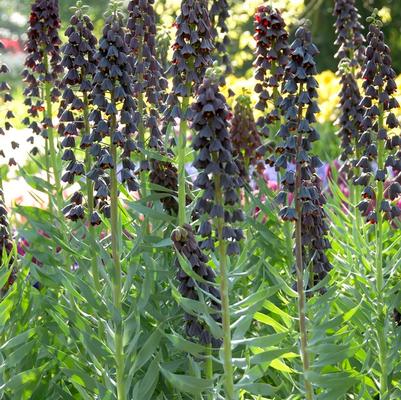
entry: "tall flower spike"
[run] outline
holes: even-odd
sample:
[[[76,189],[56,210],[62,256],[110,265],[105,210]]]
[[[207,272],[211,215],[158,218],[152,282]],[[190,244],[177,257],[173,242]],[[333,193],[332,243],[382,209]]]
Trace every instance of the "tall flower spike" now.
[[[212,63],[211,53],[214,49],[211,26],[211,23],[206,0],[183,0],[181,3],[181,12],[174,24],[177,30],[176,37],[173,47],[174,52],[172,64],[167,73],[173,77],[173,86],[172,93],[168,96],[167,103],[169,112],[167,116],[170,122],[179,117],[187,117],[182,115],[177,97],[190,97],[201,83],[206,70]]]
[[[182,227],[180,227],[173,231],[172,238],[176,251],[188,261],[195,274],[201,277],[204,282],[195,282],[195,280],[186,274],[182,268],[178,259],[176,261],[177,273],[176,278],[180,282],[179,291],[183,297],[194,300],[199,300],[197,286],[205,293],[211,296],[207,299],[207,304],[212,308],[216,310],[216,314],[211,315],[216,321],[221,323],[220,310],[220,294],[218,290],[215,286],[215,273],[213,269],[207,265],[208,258],[199,247],[192,229],[190,225],[186,224]],[[221,340],[214,338],[210,333],[208,328],[205,323],[192,314],[185,313],[185,327],[187,335],[191,338],[196,338],[201,343],[205,345],[211,344],[215,348],[221,347]]]
[[[317,105],[317,95],[316,66],[315,57],[318,53],[318,49],[312,42],[311,34],[307,27],[300,26],[295,33],[295,41],[290,45],[291,55],[285,72],[284,97],[281,103],[281,108],[285,121],[276,135],[283,141],[276,146],[277,158],[275,162],[276,169],[283,169],[283,176],[282,183],[285,190],[279,193],[278,200],[285,204],[288,193],[294,193],[294,204],[289,204],[280,210],[280,215],[283,219],[295,222],[296,287],[298,294],[298,308],[300,339],[300,350],[303,366],[305,396],[306,400],[313,400],[313,388],[307,377],[309,366],[309,358],[305,306],[304,269],[309,268],[309,282],[314,284],[325,276],[331,267],[325,255],[325,250],[329,247],[329,243],[325,237],[327,230],[326,216],[323,209],[324,198],[321,192],[320,182],[315,172],[316,167],[320,166],[320,160],[316,157],[309,154],[313,143],[320,136],[312,124],[316,121],[315,114],[319,109]],[[289,166],[295,163],[295,170]]]
[[[224,97],[220,92],[215,77],[206,77],[203,83],[199,88],[196,98],[191,108],[192,127],[196,133],[193,138],[192,146],[197,153],[193,166],[198,169],[199,173],[193,185],[202,190],[202,194],[196,206],[196,211],[203,216],[199,232],[204,239],[201,245],[201,249],[213,249],[216,238],[212,231],[210,219],[223,218],[225,223],[224,230],[224,239],[229,241],[228,250],[228,255],[240,253],[238,242],[243,236],[242,230],[235,228],[231,225],[243,220],[243,215],[241,209],[237,208],[239,203],[238,190],[243,184],[240,173],[233,156],[233,147],[230,139],[229,128],[229,121],[232,117]],[[224,191],[224,204],[219,204],[216,198],[218,191]]]
[[[226,73],[232,73],[232,67],[230,59],[227,50],[227,46],[229,45],[230,41],[228,34],[228,28],[226,22],[230,16],[229,11],[230,8],[227,0],[213,0],[211,5],[210,12],[210,18],[212,22],[212,30],[214,38],[214,42],[216,47],[217,53],[221,57],[220,64],[225,66]]]
[[[364,187],[362,194],[364,198],[359,205],[360,210],[370,223],[375,224],[378,220],[379,214],[389,219],[399,216],[401,212],[396,201],[401,192],[398,182],[392,182],[387,190],[388,198],[383,198],[383,183],[388,177],[388,169],[395,171],[401,171],[401,155],[400,151],[401,137],[394,129],[399,128],[399,123],[392,110],[400,107],[395,97],[397,86],[395,80],[396,75],[392,67],[392,60],[389,47],[384,43],[384,35],[380,28],[380,21],[375,20],[370,24],[367,42],[365,66],[362,72],[364,95],[361,103],[366,109],[361,125],[363,132],[359,140],[360,145],[363,146],[363,154],[356,165],[361,169],[361,175],[355,178],[355,183]]]
[[[351,69],[349,61],[344,59],[340,64],[339,69],[340,81],[341,89],[339,94],[340,100],[339,106],[340,114],[336,123],[339,128],[337,134],[341,141],[342,152],[340,158],[344,162],[342,169],[351,177],[354,173],[353,168],[357,162],[356,158],[360,145],[358,144],[361,132],[361,125],[363,118],[364,108],[361,104],[362,99],[359,88]]]
[[[385,192],[384,185],[390,171],[401,171],[401,138],[399,132],[399,123],[392,110],[400,107],[395,97],[397,86],[395,81],[396,75],[392,67],[391,51],[384,41],[384,35],[381,29],[383,24],[378,17],[378,10],[375,9],[372,16],[367,18],[369,29],[364,67],[362,72],[364,95],[361,103],[367,108],[362,123],[363,132],[360,141],[364,148],[364,152],[357,165],[362,170],[362,174],[355,179],[355,183],[364,187],[362,195],[365,199],[358,206],[369,223],[374,224],[375,241],[374,246],[372,273],[372,287],[376,301],[373,319],[377,326],[377,336],[373,340],[375,350],[379,356],[375,367],[380,377],[377,391],[380,398],[387,398],[392,391],[388,365],[390,343],[394,338],[387,332],[386,328],[389,324],[388,310],[386,306],[386,291],[389,291],[393,277],[391,272],[385,273],[384,239],[383,222],[384,218],[390,220],[401,215],[401,210],[397,204],[401,193],[401,187],[397,180],[392,181]]]
[[[212,64],[211,54],[214,48],[212,41],[211,24],[206,0],[182,0],[181,5],[181,11],[175,22],[176,32],[176,37],[173,47],[173,60],[168,72],[173,78],[173,85],[171,93],[167,96],[164,118],[164,131],[166,132],[170,122],[174,125],[179,121],[179,130],[176,139],[171,142],[177,143],[178,175],[178,194],[179,204],[178,221],[180,226],[186,222],[186,172],[185,168],[186,160],[186,145],[188,128],[189,106],[190,99],[202,81],[207,67]]]
[[[32,5],[27,34],[28,38],[25,44],[25,51],[27,55],[25,62],[26,69],[23,72],[23,78],[27,85],[24,91],[25,103],[28,107],[28,112],[33,119],[28,118],[23,121],[37,134],[42,134],[47,138],[47,133],[46,129],[52,123],[46,117],[42,122],[41,127],[36,121],[45,107],[43,100],[43,84],[47,83],[51,84],[51,101],[56,102],[60,95],[60,85],[59,76],[63,71],[61,64],[60,48],[61,42],[58,31],[61,24],[59,16],[58,0],[35,0]]]
[[[123,15],[118,11],[113,11],[106,20],[96,57],[98,68],[93,80],[93,89],[91,95],[93,99],[94,109],[90,115],[90,120],[94,122],[91,134],[81,142],[81,148],[90,147],[90,152],[95,160],[90,172],[86,176],[94,181],[95,199],[97,207],[106,217],[110,216],[109,200],[110,194],[110,184],[108,171],[115,169],[118,173],[121,181],[131,191],[138,191],[138,184],[135,177],[135,166],[131,159],[131,153],[137,150],[137,146],[134,140],[137,130],[138,114],[133,90],[132,75],[135,63],[128,46],[126,40],[123,22]],[[104,138],[109,138],[110,146],[104,143]],[[121,161],[121,169],[117,170]]]
[[[364,61],[364,37],[362,33],[363,29],[363,25],[359,22],[360,16],[355,4],[355,0],[335,0],[333,15],[336,17],[335,28],[337,38],[334,44],[339,47],[339,49],[335,56],[340,60],[344,58],[349,58],[351,67],[362,66]]]
[[[138,101],[139,121],[138,126],[139,136],[138,140],[143,147],[145,139],[145,128],[149,129],[149,147],[157,151],[163,156],[167,157],[159,128],[160,118],[160,112],[165,99],[165,90],[167,86],[167,81],[163,76],[162,67],[157,59],[156,50],[156,29],[154,5],[154,0],[131,0],[128,5],[129,16],[128,23],[127,43],[135,57],[135,67],[133,75],[134,81],[134,91]],[[178,213],[178,204],[174,197],[178,187],[177,169],[170,161],[151,159],[150,164],[144,159],[141,164],[141,170],[151,169],[149,177],[151,183],[166,188],[168,192],[154,189],[156,193],[161,192],[166,196],[160,199],[168,213]]]
[[[0,99],[2,104],[6,105],[13,100],[12,96],[10,92],[11,89],[6,80],[1,79],[0,84]],[[0,135],[4,135],[13,127],[11,121],[14,117],[13,111],[6,108],[5,110],[1,110],[1,114],[5,113],[4,114],[4,125],[0,127]],[[0,61],[0,76],[9,72],[8,66]],[[14,165],[16,164],[14,158],[10,157],[8,162],[10,166]],[[0,148],[0,157],[6,157],[4,150]],[[13,141],[11,147],[16,148],[19,146],[18,143]],[[4,47],[3,43],[0,41],[0,53],[3,51]]]
[[[228,130],[231,114],[228,108],[225,97],[220,93],[218,85],[219,76],[212,70],[208,70],[191,108],[192,129],[197,133],[193,138],[192,146],[197,153],[196,159],[193,164],[199,173],[193,185],[203,190],[195,208],[201,216],[201,224],[198,233],[205,239],[201,244],[201,249],[213,249],[218,241],[220,288],[222,315],[223,344],[224,362],[225,398],[234,399],[233,367],[232,362],[230,305],[229,294],[229,281],[227,256],[239,254],[240,250],[239,241],[244,237],[241,229],[235,227],[235,223],[244,219],[242,211],[239,207],[239,188],[244,184],[239,175],[239,170],[233,157],[233,150]]]
[[[159,111],[162,104],[164,91],[167,87],[167,80],[163,77],[162,68],[156,57],[156,17],[154,9],[154,0],[131,0],[128,5],[129,16],[128,23],[127,42],[132,51],[136,56],[136,60],[134,75],[136,79],[134,86],[135,93],[145,93],[148,104],[152,105]],[[138,76],[143,76],[142,80],[138,82]]]
[[[89,16],[85,14],[85,8],[79,1],[71,18],[70,24],[65,33],[68,41],[62,48],[63,55],[62,65],[67,71],[61,83],[64,88],[59,114],[60,119],[59,132],[64,138],[61,144],[64,149],[63,160],[67,162],[66,171],[62,178],[63,182],[73,183],[75,179],[80,177],[89,172],[91,163],[89,149],[85,144],[90,135],[89,114],[93,107],[91,94],[92,82],[96,72],[96,59],[95,59],[97,40],[93,33],[94,27]],[[83,196],[79,193],[75,193],[71,199],[71,203],[63,210],[67,218],[75,221],[84,217]],[[79,151],[78,140],[85,153],[85,163],[81,162],[76,156]],[[87,206],[92,215],[93,203],[92,190],[89,186],[87,201],[92,203]],[[89,180],[87,184],[91,186]]]
[[[284,90],[284,97],[281,103],[281,109],[285,118],[285,122],[276,135],[283,140],[276,147],[277,158],[275,164],[277,170],[284,169],[282,183],[286,191],[295,195],[295,204],[284,206],[279,213],[284,220],[296,221],[301,217],[302,227],[302,242],[303,266],[309,265],[315,254],[323,252],[329,247],[329,242],[324,238],[327,231],[326,215],[323,209],[325,201],[321,192],[320,181],[315,172],[316,167],[321,165],[319,158],[310,154],[312,142],[319,140],[319,135],[313,125],[316,120],[314,115],[318,112],[317,97],[316,64],[314,58],[318,54],[318,50],[311,40],[311,35],[305,26],[297,29],[295,41],[291,45],[291,58],[286,70]],[[314,264],[314,269],[310,273],[317,275],[313,278],[322,278],[332,267],[323,255],[317,258],[323,261],[319,264]],[[284,204],[287,197],[283,191],[278,197]],[[296,165],[296,171],[288,168],[294,161]]]
[[[269,136],[269,125],[273,124],[280,120],[279,107],[281,100],[281,92],[280,87],[283,80],[285,69],[289,59],[288,33],[286,29],[286,25],[279,11],[269,6],[260,6],[256,11],[254,18],[255,33],[254,37],[256,41],[256,59],[254,63],[255,73],[255,78],[258,82],[255,87],[255,92],[259,94],[259,101],[255,108],[265,113],[269,107],[268,115],[258,118],[258,124],[264,136]]]
[[[230,131],[230,135],[233,146],[233,154],[240,168],[242,178],[249,181],[249,166],[252,165],[258,168],[263,168],[259,164],[262,155],[259,150],[261,145],[261,140],[255,121],[253,113],[252,104],[250,96],[244,94],[237,97],[234,109],[234,114],[231,125]]]
[[[146,101],[149,114],[144,124],[150,131],[149,147],[157,148],[161,139],[161,135],[158,124],[159,113],[162,109],[164,98],[165,89],[167,88],[167,80],[163,77],[162,68],[156,57],[156,27],[154,6],[154,0],[131,0],[128,5],[129,16],[128,23],[128,32],[126,37],[127,43],[135,57],[135,65],[133,74],[134,80],[134,92],[136,97],[146,95]],[[143,113],[139,118],[143,118],[147,113]]]

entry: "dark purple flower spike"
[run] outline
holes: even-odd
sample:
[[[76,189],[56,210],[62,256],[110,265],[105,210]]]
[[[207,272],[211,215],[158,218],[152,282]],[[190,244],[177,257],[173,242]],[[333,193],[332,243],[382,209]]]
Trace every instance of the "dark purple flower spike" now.
[[[251,99],[249,95],[243,94],[237,97],[230,129],[230,135],[233,148],[233,154],[240,169],[242,179],[249,181],[249,168],[251,164],[259,170],[263,167],[261,148],[261,138],[254,118]]]
[[[243,184],[239,169],[233,157],[233,149],[229,132],[229,121],[232,116],[225,99],[219,90],[217,77],[211,71],[205,78],[198,90],[196,98],[191,108],[191,126],[196,133],[193,138],[192,146],[197,153],[193,166],[198,169],[199,173],[193,185],[202,190],[202,194],[196,205],[196,209],[203,221],[198,232],[204,239],[201,245],[201,249],[213,249],[216,238],[211,228],[211,219],[222,219],[225,225],[223,231],[224,240],[229,242],[227,250],[228,255],[238,254],[240,249],[238,243],[243,237],[241,229],[234,228],[235,223],[243,220],[243,215],[239,205],[239,189]],[[223,201],[217,198],[224,193]]]
[[[96,50],[97,40],[93,33],[94,26],[89,16],[85,14],[86,8],[79,0],[77,7],[73,7],[74,13],[70,20],[70,24],[65,33],[68,42],[62,47],[63,56],[62,65],[67,71],[62,80],[63,92],[59,115],[60,120],[59,133],[64,136],[61,144],[64,150],[62,158],[67,164],[65,172],[61,180],[70,184],[88,173],[91,168],[91,156],[89,147],[85,144],[91,133],[89,116],[93,108],[93,98],[91,94],[93,87],[93,80],[97,70]],[[67,218],[74,221],[84,218],[85,211],[82,193],[78,192],[73,195],[70,204],[63,210]],[[92,222],[94,214],[93,186],[90,180],[86,179],[87,193],[87,206],[89,214],[89,222]],[[85,152],[84,162],[80,161],[79,152]]]
[[[281,103],[281,110],[285,118],[285,122],[281,127],[277,134],[281,141],[277,146],[274,164],[277,170],[282,169],[283,173],[282,183],[284,190],[279,194],[278,199],[284,205],[280,212],[282,219],[296,222],[299,236],[296,245],[296,251],[299,263],[305,268],[310,265],[311,283],[316,283],[324,277],[331,268],[324,251],[331,246],[325,236],[328,231],[327,219],[323,207],[325,200],[322,194],[320,181],[315,171],[321,164],[318,158],[310,154],[312,143],[319,139],[319,135],[313,125],[316,120],[315,115],[318,111],[317,98],[316,64],[315,60],[318,50],[311,40],[311,33],[306,27],[302,26],[296,30],[295,40],[291,45],[291,52],[290,61],[286,68],[284,90],[284,97]],[[294,204],[287,204],[288,193],[293,193],[295,197]],[[295,162],[295,170],[288,168]]]
[[[172,238],[176,251],[188,262],[194,273],[202,279],[202,282],[198,282],[187,274],[182,268],[179,259],[176,260],[177,273],[176,278],[180,282],[179,291],[183,297],[192,300],[199,300],[198,290],[202,290],[205,296],[210,295],[206,300],[209,307],[216,310],[216,314],[211,315],[215,321],[221,323],[221,315],[220,294],[215,284],[215,273],[213,269],[207,265],[208,258],[202,251],[199,246],[191,226],[186,224],[182,227],[180,227],[173,231]],[[185,326],[186,334],[191,338],[196,340],[205,345],[212,345],[212,347],[217,348],[221,346],[221,340],[213,337],[204,321],[191,314],[185,313]]]
[[[89,148],[94,160],[92,167],[87,176],[94,184],[96,208],[106,216],[110,216],[109,200],[110,196],[110,174],[117,174],[119,179],[129,191],[137,191],[139,187],[135,175],[135,167],[130,155],[138,149],[136,141],[138,117],[137,106],[135,98],[132,77],[135,66],[135,61],[127,44],[123,15],[117,8],[107,17],[96,55],[97,70],[94,77],[91,95],[94,108],[89,117],[93,124],[91,135],[83,138],[80,145],[81,148]],[[103,141],[107,138],[108,145]]]
[[[13,100],[11,93],[11,89],[8,83],[3,79],[1,79],[0,84],[0,97],[1,103],[6,105]],[[0,135],[4,135],[13,128],[12,121],[14,118],[13,110],[7,109],[4,112],[4,125],[0,126]],[[1,62],[0,63],[0,76],[7,74],[9,70],[7,65]],[[17,165],[13,157],[10,157],[8,162],[9,166]],[[6,158],[6,155],[4,149],[0,149],[0,157]],[[13,141],[12,144],[13,150],[19,147],[18,143]],[[0,42],[0,52],[4,51],[4,46],[2,42]]]
[[[259,96],[259,100],[255,108],[267,114],[262,116],[258,120],[258,125],[263,135],[267,137],[270,135],[269,126],[280,121],[279,105],[281,101],[281,88],[284,76],[285,69],[289,59],[288,33],[286,29],[286,25],[279,11],[269,6],[260,6],[256,11],[254,18],[256,49],[255,54],[256,58],[254,63],[255,73],[255,78],[258,82],[255,87],[255,91]]]

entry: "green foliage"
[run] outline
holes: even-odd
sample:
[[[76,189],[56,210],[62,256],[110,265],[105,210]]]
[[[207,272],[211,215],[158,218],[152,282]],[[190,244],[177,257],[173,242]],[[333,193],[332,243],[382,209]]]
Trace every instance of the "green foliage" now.
[[[0,400],[80,399],[123,400],[225,400],[224,349],[214,349],[191,338],[185,330],[184,314],[194,316],[217,338],[223,338],[225,331],[214,317],[216,313],[203,286],[205,279],[191,269],[191,262],[174,250],[171,235],[178,225],[177,216],[166,213],[160,200],[167,196],[179,197],[175,191],[144,182],[146,196],[128,192],[119,184],[118,254],[121,265],[121,299],[116,300],[116,278],[112,222],[102,217],[102,226],[93,228],[94,240],[89,240],[89,230],[85,221],[71,222],[62,218],[61,209],[12,204],[10,215],[15,228],[13,254],[0,254],[0,289],[5,287],[15,269],[17,279],[0,293]],[[229,306],[235,400],[300,400],[305,398],[303,376],[312,383],[316,400],[377,400],[380,394],[381,366],[377,351],[384,334],[386,349],[387,382],[391,390],[386,400],[401,398],[400,327],[397,320],[401,298],[400,266],[401,221],[384,222],[382,231],[384,286],[383,299],[379,299],[375,281],[375,231],[373,226],[358,226],[351,202],[345,194],[333,162],[331,179],[326,188],[331,248],[328,255],[334,268],[325,279],[307,290],[306,316],[311,369],[303,371],[298,323],[298,294],[294,288],[293,224],[280,220],[276,191],[259,175],[240,193],[245,219],[238,225],[245,232],[239,255],[228,259]],[[244,2],[231,1],[233,16],[230,22],[231,49],[236,75],[244,83],[251,74],[251,53],[252,11],[259,2],[249,0]],[[327,1],[301,1],[287,17],[293,27],[296,15],[310,17],[320,49],[320,68],[333,68],[332,22]],[[32,191],[51,199],[55,197],[54,187],[43,157],[32,159],[17,171],[14,186],[24,181]],[[334,160],[340,151],[331,122],[317,125],[322,138],[313,147],[323,159]],[[183,271],[191,280],[198,295],[196,299],[182,296],[177,278],[177,257]],[[179,1],[159,0],[156,5],[161,23],[173,22]],[[188,197],[185,213],[195,228],[198,223],[193,211],[200,194],[192,190],[191,176],[186,180]],[[98,33],[102,27],[105,2],[87,0]],[[216,289],[221,284],[219,255],[210,252],[207,264],[216,272]],[[395,0],[375,2],[376,7],[390,6],[393,20],[401,13],[401,8]],[[74,0],[62,1],[60,5],[64,26],[68,20]],[[122,371],[118,371],[116,357],[119,329],[122,333]],[[154,149],[144,149],[141,158],[169,160]],[[396,50],[401,45],[396,42],[394,23],[384,28]],[[4,20],[13,12],[13,8],[1,1],[0,12]],[[183,149],[182,162],[193,162],[193,155],[188,146]],[[117,394],[117,377],[121,372],[125,383],[124,393]],[[18,11],[27,15],[30,2],[20,0]],[[12,20],[3,27],[21,35],[24,28],[12,26]],[[21,109],[17,121],[24,114],[21,93],[14,102]],[[56,145],[57,161],[54,169],[61,169],[61,149]],[[1,180],[7,183],[8,168],[0,167]],[[377,314],[377,305],[383,300],[383,315]],[[93,273],[93,262],[98,267],[99,281]],[[13,258],[17,246],[22,255]],[[305,288],[310,277],[305,270]],[[173,155],[173,163],[177,165],[178,157]],[[378,325],[384,328],[378,335]]]

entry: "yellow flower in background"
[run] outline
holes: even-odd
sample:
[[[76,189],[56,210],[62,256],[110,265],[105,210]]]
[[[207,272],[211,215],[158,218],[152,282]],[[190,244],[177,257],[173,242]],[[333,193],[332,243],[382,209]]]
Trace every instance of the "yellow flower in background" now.
[[[334,122],[337,117],[337,107],[339,99],[338,94],[340,90],[339,78],[338,78],[333,71],[327,70],[317,75],[316,78],[319,84],[318,93],[318,102],[320,109],[317,119],[319,123],[330,122]]]
[[[250,95],[253,104],[256,104],[258,100],[258,95],[254,91],[254,87],[256,83],[255,79],[252,76],[248,78],[238,78],[233,75],[231,75],[226,78],[226,85],[222,89],[222,91],[225,96],[230,107],[233,107],[233,103],[236,97],[240,95],[245,93]],[[229,90],[233,91],[235,95],[231,97],[229,95]]]
[[[327,70],[317,75],[316,78],[319,84],[318,93],[318,101],[320,109],[320,112],[317,117],[319,123],[334,122],[338,115],[337,107],[339,99],[338,96],[340,89],[339,79],[334,72]],[[254,87],[256,82],[253,76],[246,78],[238,77],[231,75],[226,78],[226,85],[223,89],[223,93],[227,98],[229,105],[232,106],[232,103],[236,96],[242,94],[244,90],[250,95],[254,106],[258,100],[258,96],[254,91]],[[234,98],[228,98],[228,92],[230,88],[235,94]],[[259,112],[256,109],[255,113],[257,118]],[[401,104],[401,98],[399,100]]]
[[[383,23],[387,24],[387,23],[391,22],[392,18],[391,14],[391,10],[389,7],[385,6],[379,10],[378,14],[381,19]]]

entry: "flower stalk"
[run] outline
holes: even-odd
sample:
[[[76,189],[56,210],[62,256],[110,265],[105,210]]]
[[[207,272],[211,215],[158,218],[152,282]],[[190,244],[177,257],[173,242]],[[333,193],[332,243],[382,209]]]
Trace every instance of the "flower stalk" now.
[[[384,327],[386,318],[384,298],[383,293],[384,289],[383,268],[383,214],[381,208],[384,197],[384,182],[380,181],[377,184],[377,198],[376,205],[377,223],[375,227],[376,247],[376,256],[375,263],[376,279],[377,301],[377,316],[378,320],[377,331],[378,339],[379,363],[381,372],[380,377],[380,399],[383,400],[387,399],[388,393],[387,352],[387,341]],[[379,170],[384,170],[384,159],[385,153],[383,140],[379,140],[378,144],[377,165]],[[378,129],[384,129],[384,113],[383,106],[381,103],[379,106]],[[379,99],[381,94],[381,89],[379,89]]]
[[[177,151],[178,171],[178,224],[181,226],[186,223],[186,172],[185,168],[186,160],[187,136],[188,123],[187,122],[186,116],[189,104],[189,97],[184,97],[182,100],[181,113],[182,117],[180,121],[178,137]]]
[[[234,385],[232,358],[231,328],[229,288],[228,256],[239,254],[240,250],[238,242],[244,237],[241,229],[234,228],[233,223],[243,220],[243,215],[241,210],[235,208],[239,203],[238,190],[243,184],[238,167],[233,158],[233,148],[229,133],[229,120],[231,116],[225,98],[220,92],[218,86],[219,77],[217,71],[210,69],[198,91],[197,96],[191,108],[192,126],[197,135],[193,137],[192,147],[198,152],[193,166],[198,169],[199,173],[193,185],[203,190],[196,207],[201,219],[199,233],[204,239],[201,244],[202,249],[215,250],[215,244],[218,244],[218,253],[223,340],[224,391],[226,399],[234,400],[236,396]]]
[[[223,236],[224,222],[224,217],[220,216],[215,219],[215,224],[217,228],[218,251],[219,257],[220,287],[222,317],[223,339],[223,361],[224,371],[225,393],[225,398],[228,400],[234,400],[235,398],[233,373],[232,358],[231,327],[229,291],[229,285],[227,259],[227,243]],[[221,187],[221,176],[217,173],[214,179],[215,195],[215,202],[217,206],[223,208],[224,204],[223,195]]]
[[[302,238],[303,234],[302,220],[303,204],[301,197],[302,181],[302,163],[296,162],[295,185],[295,211],[296,215],[295,228],[295,243],[296,275],[296,286],[298,294],[298,309],[300,340],[300,346],[303,369],[305,393],[306,400],[313,400],[313,389],[311,384],[306,375],[309,370],[310,365],[308,349],[306,307],[304,277],[304,267]],[[302,149],[302,144],[303,134],[298,130],[303,116],[303,108],[299,105],[298,118],[298,122],[297,147],[295,159],[299,160]],[[303,84],[300,84],[299,95],[301,95],[303,90]],[[314,271],[310,271],[310,278],[313,282]]]
[[[375,225],[375,246],[374,271],[376,306],[375,325],[377,330],[376,343],[378,354],[380,385],[378,391],[381,399],[388,399],[390,389],[388,375],[389,343],[392,339],[386,330],[388,323],[388,313],[385,300],[386,296],[384,290],[387,283],[384,273],[384,261],[383,246],[384,224],[385,220],[391,221],[401,215],[401,210],[397,202],[401,193],[401,187],[397,180],[391,180],[384,191],[385,183],[389,170],[394,169],[398,171],[401,164],[399,148],[401,144],[401,138],[392,131],[400,126],[393,110],[399,107],[395,95],[397,88],[390,50],[384,41],[384,35],[381,29],[383,24],[378,17],[378,10],[374,10],[372,16],[368,18],[369,28],[363,73],[363,81],[364,96],[362,102],[365,108],[365,112],[361,126],[363,130],[360,139],[360,143],[363,147],[363,154],[358,161],[357,165],[362,172],[354,182],[363,187],[362,195],[363,199],[357,206],[369,223]]]
[[[61,210],[63,203],[62,189],[61,185],[60,174],[60,169],[58,168],[57,157],[57,147],[55,144],[55,137],[54,130],[52,122],[53,118],[53,114],[52,97],[51,93],[52,89],[52,83],[48,81],[45,81],[44,86],[44,94],[46,107],[45,108],[45,117],[49,122],[47,129],[47,135],[48,147],[50,155],[50,161],[51,167],[53,171],[53,177],[55,185],[57,204],[57,208]],[[44,57],[45,75],[50,75],[48,56],[44,50]]]
[[[125,390],[125,383],[124,368],[125,366],[123,350],[123,332],[122,309],[122,298],[121,294],[122,288],[122,273],[120,257],[121,228],[119,212],[118,197],[118,188],[117,167],[118,163],[117,154],[117,147],[111,140],[110,147],[110,153],[112,157],[114,167],[110,169],[111,186],[110,197],[111,227],[112,257],[114,266],[113,297],[114,306],[118,313],[119,318],[116,322],[115,333],[115,350],[116,372],[117,400],[122,400],[126,399]],[[111,130],[116,129],[116,120],[114,116],[111,125]]]

